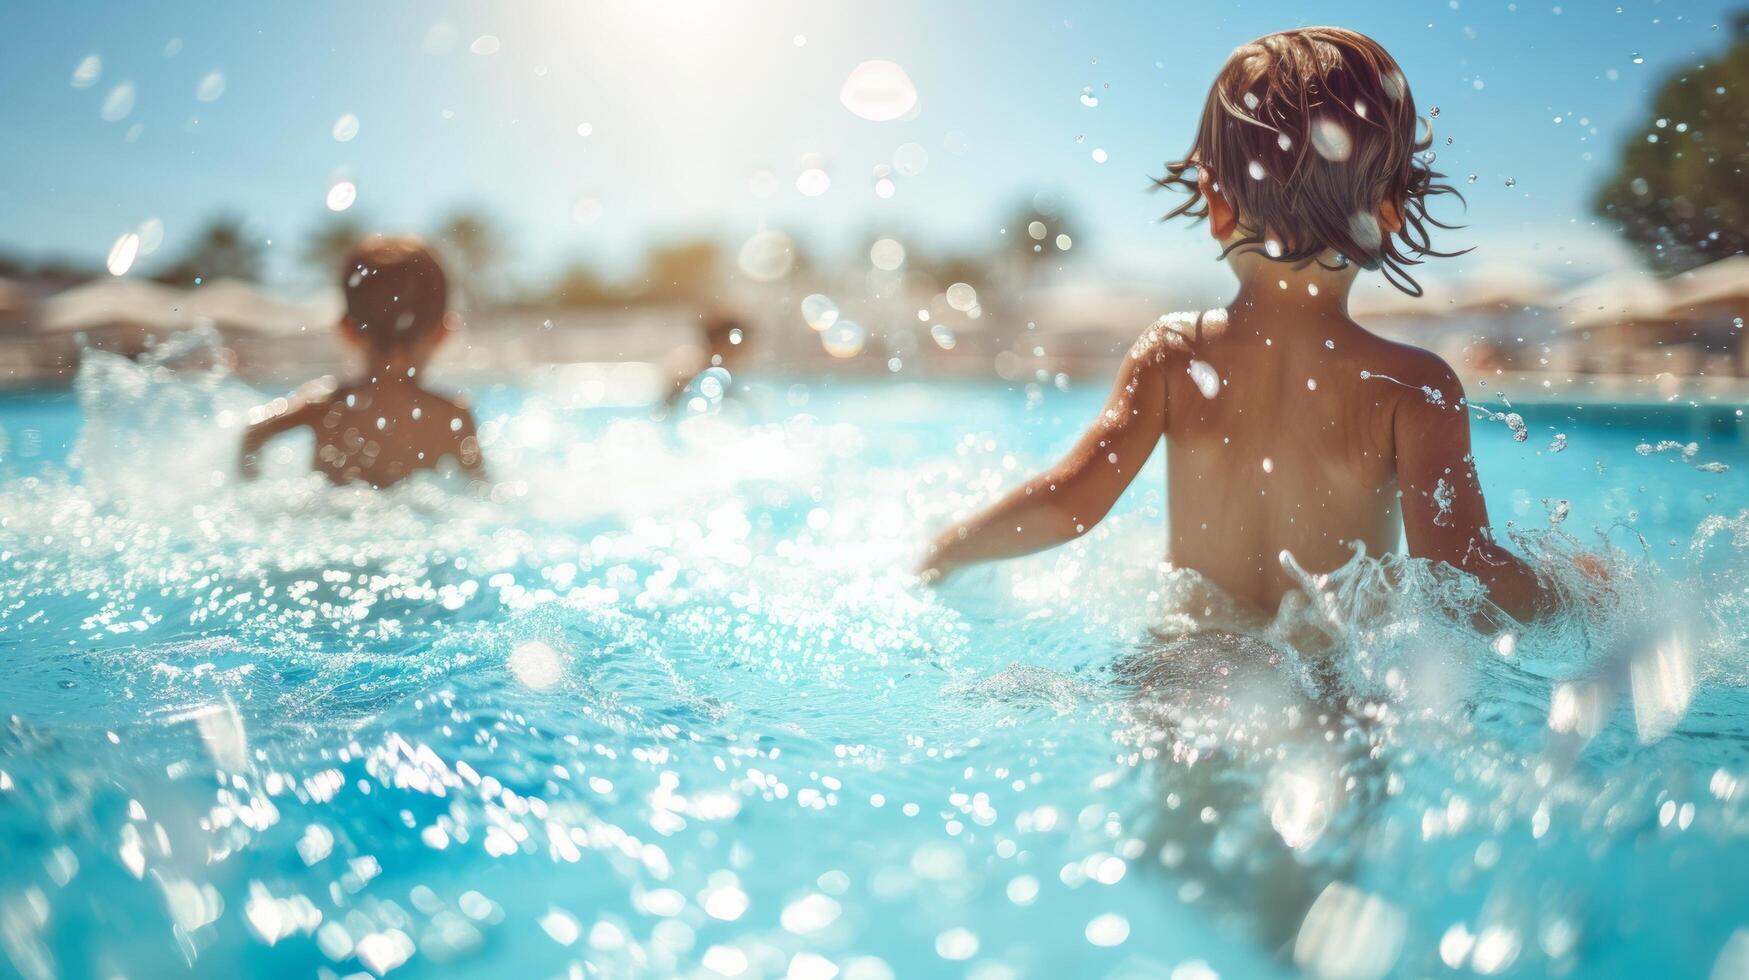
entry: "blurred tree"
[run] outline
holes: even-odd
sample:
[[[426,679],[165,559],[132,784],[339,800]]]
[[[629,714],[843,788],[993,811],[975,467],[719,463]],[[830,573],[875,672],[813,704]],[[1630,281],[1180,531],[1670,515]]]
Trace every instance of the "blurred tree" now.
[[[178,261],[157,276],[158,280],[172,285],[185,286],[227,277],[256,281],[260,280],[264,258],[264,246],[261,239],[249,233],[242,219],[234,214],[221,214],[209,220],[194,242]]]
[[[346,255],[370,234],[368,226],[361,218],[348,214],[327,218],[310,233],[303,248],[302,257],[325,284],[332,280]]]
[[[573,263],[564,268],[553,286],[549,299],[555,305],[578,308],[622,305],[625,299],[624,291],[606,282],[591,267],[578,263]]]
[[[1006,251],[1012,260],[1011,271],[1020,280],[1015,284],[1022,288],[1033,283],[1045,270],[1056,267],[1077,243],[1074,219],[1056,201],[1053,195],[1041,191],[1019,206],[1006,226],[1008,245]]]
[[[674,301],[701,302],[712,296],[717,288],[721,249],[714,241],[698,239],[657,246],[649,251],[644,265],[642,296],[648,300],[658,302]]]
[[[500,236],[491,219],[481,212],[463,209],[452,213],[441,225],[437,233],[438,243],[451,264],[451,276],[470,306],[476,307],[490,301],[492,274],[501,256],[502,250]]]
[[[1730,46],[1717,57],[1668,78],[1656,92],[1648,121],[1627,139],[1616,174],[1600,189],[1595,204],[1600,213],[1618,222],[1624,236],[1642,251],[1649,264],[1663,271],[1679,271],[1749,249],[1749,117],[1749,11],[1735,15]]]

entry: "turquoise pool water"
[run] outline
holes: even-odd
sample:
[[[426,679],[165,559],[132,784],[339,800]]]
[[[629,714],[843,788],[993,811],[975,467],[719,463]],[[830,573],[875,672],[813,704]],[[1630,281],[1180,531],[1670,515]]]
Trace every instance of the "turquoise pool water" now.
[[[75,392],[0,396],[0,952],[22,976],[198,975],[979,977],[1540,974],[1740,975],[1749,965],[1749,519],[1749,457],[1734,425],[1698,426],[1685,415],[1522,407],[1529,438],[1478,420],[1477,453],[1498,523],[1514,522],[1548,561],[1577,542],[1617,547],[1612,592],[1565,620],[1524,631],[1481,617],[1470,589],[1395,561],[1356,563],[1310,602],[1334,650],[1326,660],[1252,639],[1166,643],[1152,637],[1182,580],[1160,569],[1163,467],[1157,458],[1107,522],[1076,546],[923,590],[907,574],[926,530],[1064,448],[1103,398],[1103,388],[823,381],[754,384],[752,394],[674,426],[611,402],[612,382],[554,372],[519,386],[473,385],[497,490],[486,500],[429,481],[382,494],[326,487],[297,470],[303,448],[289,445],[260,484],[229,479],[238,412],[257,397],[220,373],[175,376],[93,354]],[[1145,694],[1131,681],[1135,665],[1162,664]]]

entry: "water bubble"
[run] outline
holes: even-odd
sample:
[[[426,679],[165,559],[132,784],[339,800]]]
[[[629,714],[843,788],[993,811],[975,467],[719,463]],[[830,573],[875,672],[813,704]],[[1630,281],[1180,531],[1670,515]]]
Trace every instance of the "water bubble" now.
[[[1644,57],[1636,53],[1631,56],[1631,62],[1636,65],[1640,65],[1644,63]]]
[[[792,45],[798,48],[806,45],[807,41],[805,35],[800,34],[796,34],[792,39]]]
[[[774,281],[781,278],[789,272],[795,260],[795,249],[790,237],[780,231],[768,229],[754,234],[743,246],[738,255],[738,266],[745,275],[757,281]]]
[[[839,317],[839,310],[832,299],[822,294],[810,294],[801,301],[801,311],[805,322],[816,331],[824,331],[836,323]]]
[[[963,282],[956,282],[948,287],[945,294],[949,306],[957,311],[966,312],[978,305],[977,291],[970,285]]]
[[[1221,385],[1221,380],[1215,368],[1206,362],[1192,359],[1188,364],[1187,371],[1193,382],[1205,399],[1214,399],[1220,393]]]
[[[1284,132],[1279,134],[1277,140],[1279,148],[1284,152],[1292,150],[1292,140],[1288,134]]]
[[[944,959],[959,961],[969,959],[977,953],[980,943],[976,934],[964,928],[955,927],[941,933],[936,937],[935,947],[937,954]]]
[[[501,48],[501,41],[497,36],[488,34],[477,37],[470,45],[470,50],[474,55],[488,56],[496,54]]]
[[[1048,235],[1048,230],[1043,222],[1034,220],[1028,224],[1028,233],[1031,238],[1037,241],[1041,241]]]
[[[1063,234],[1058,234],[1055,240],[1056,247],[1061,251],[1068,251],[1072,246],[1072,241],[1069,235]]]
[[[1558,453],[1563,451],[1567,448],[1568,442],[1568,437],[1563,433],[1557,432],[1554,436],[1548,448],[1549,453]]]
[[[917,106],[918,96],[913,82],[899,65],[887,60],[870,60],[860,64],[849,73],[840,90],[840,100],[845,107],[860,118],[872,121],[888,121],[903,118]]]
[[[1091,920],[1083,931],[1088,942],[1096,946],[1109,947],[1121,945],[1130,935],[1130,924],[1126,918],[1116,913],[1106,913]]]
[[[1080,96],[1080,101],[1083,106],[1091,108],[1099,106],[1099,100],[1093,93],[1091,87],[1085,87]]]
[[[1266,178],[1266,172],[1261,162],[1253,160],[1248,163],[1248,172],[1250,177],[1254,180],[1260,181]]]
[[[918,143],[909,142],[902,145],[895,150],[893,158],[893,167],[896,172],[905,177],[913,177],[922,173],[928,164],[929,158],[928,151]]]
[[[1407,917],[1401,908],[1344,882],[1336,881],[1328,885],[1306,913],[1293,947],[1293,959],[1296,965],[1315,975],[1360,978],[1379,978],[1389,973],[1399,957],[1407,930]]]
[[[108,253],[105,266],[112,276],[123,276],[131,269],[139,253],[140,245],[140,236],[132,232],[122,234],[116,239]]]
[[[843,358],[854,357],[862,351],[866,342],[866,330],[854,321],[839,319],[821,333],[822,346],[832,357]]]
[[[348,113],[339,117],[334,123],[331,129],[331,135],[334,140],[342,143],[349,142],[355,138],[359,131],[360,123],[356,114]]]
[[[327,193],[325,202],[328,209],[335,212],[341,212],[347,210],[355,203],[357,195],[356,185],[350,180],[341,179],[332,184]]]
[[[196,100],[203,102],[213,102],[221,97],[226,87],[226,79],[222,72],[215,70],[206,74],[197,85],[195,92]]]
[[[575,128],[578,136],[586,138],[592,135],[593,131],[593,124],[586,122],[582,122]]]
[[[1242,101],[1247,110],[1255,111],[1260,106],[1260,101],[1254,93],[1247,91],[1242,95]]]
[[[151,217],[142,222],[137,231],[140,241],[139,254],[143,256],[151,254],[162,244],[164,233],[163,221],[156,217]]]
[[[1504,181],[1504,186],[1510,188],[1516,186],[1516,181],[1515,177],[1507,176]]]
[[[889,199],[894,196],[896,189],[896,185],[890,178],[882,177],[875,182],[874,189],[876,196],[882,199]]]
[[[533,690],[543,690],[554,686],[563,677],[565,666],[563,657],[547,643],[539,641],[528,641],[518,645],[508,658],[507,665],[511,672],[522,685]]]
[[[93,54],[81,60],[75,68],[71,77],[71,86],[78,89],[89,88],[97,82],[101,74],[102,62],[100,56]]]
[[[1328,118],[1320,118],[1313,123],[1310,140],[1316,152],[1325,159],[1334,162],[1345,162],[1352,154],[1352,139],[1346,128],[1338,121]]]
[[[932,339],[941,350],[953,350],[957,343],[957,339],[951,330],[943,324],[937,323],[931,325],[929,332]]]
[[[1271,258],[1280,258],[1284,253],[1283,247],[1280,241],[1274,238],[1267,238],[1264,243],[1264,252]]]
[[[130,82],[123,82],[112,88],[106,97],[100,111],[100,116],[104,121],[113,122],[126,118],[134,108],[136,95],[134,85]]]
[[[905,261],[906,253],[902,243],[890,238],[881,238],[874,242],[869,253],[871,263],[878,269],[885,271],[896,271]]]
[[[604,206],[600,199],[592,195],[586,195],[578,199],[573,208],[572,217],[578,224],[586,226],[591,225],[598,221],[604,214]]]
[[[808,197],[817,197],[827,192],[831,182],[830,177],[825,170],[818,167],[808,167],[799,173],[796,182],[797,191]]]

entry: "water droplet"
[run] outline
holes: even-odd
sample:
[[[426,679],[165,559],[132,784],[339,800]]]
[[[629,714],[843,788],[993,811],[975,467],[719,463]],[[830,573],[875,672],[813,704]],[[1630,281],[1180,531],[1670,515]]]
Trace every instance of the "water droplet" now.
[[[1091,154],[1092,159],[1097,163],[1104,164],[1108,159],[1108,153],[1102,148],[1095,148]]]
[[[874,242],[869,253],[871,263],[878,269],[889,271],[897,270],[905,261],[906,252],[902,244],[892,238],[882,238]]]
[[[840,102],[857,117],[872,121],[888,121],[903,118],[917,106],[918,96],[913,82],[899,65],[887,60],[870,60],[860,64],[850,72],[840,90]]]
[[[839,319],[821,333],[822,346],[832,357],[843,358],[854,357],[863,350],[866,342],[866,330],[854,321]]]
[[[1206,362],[1192,359],[1188,364],[1187,371],[1193,382],[1204,398],[1212,400],[1219,395],[1221,387],[1221,380],[1215,368]]]
[[[1091,108],[1098,106],[1099,102],[1098,98],[1093,93],[1091,87],[1085,87],[1080,97],[1080,101],[1083,106]]]
[[[795,254],[793,243],[788,235],[774,229],[766,229],[751,236],[738,253],[738,265],[741,271],[750,278],[762,282],[774,281],[781,278],[789,272],[794,262]]]
[[[501,41],[496,35],[483,35],[476,38],[470,45],[471,52],[476,55],[487,56],[496,54],[501,48]]]
[[[1248,172],[1250,177],[1254,180],[1260,181],[1265,179],[1266,173],[1262,163],[1253,159],[1248,165]]]
[[[902,176],[913,177],[922,173],[927,166],[929,158],[927,150],[918,143],[910,142],[902,145],[895,150],[893,160],[893,169]]]
[[[801,303],[801,310],[804,321],[815,331],[823,331],[832,326],[839,319],[839,310],[833,300],[824,294],[809,294]]]
[[[831,181],[826,171],[818,167],[810,167],[801,171],[798,175],[796,185],[798,192],[807,197],[817,197],[822,195],[829,189]]]
[[[89,88],[97,82],[101,74],[102,62],[100,56],[93,54],[81,60],[75,68],[71,77],[71,86],[80,89]]]
[[[951,308],[961,312],[969,311],[978,305],[977,291],[970,285],[963,282],[956,282],[948,287],[945,293],[947,301]]]
[[[1509,176],[1505,178],[1504,185],[1509,188],[1516,186],[1516,178]]]
[[[957,339],[951,330],[943,324],[937,323],[930,326],[930,334],[933,341],[943,350],[953,350],[957,343]]]
[[[358,117],[350,112],[339,117],[334,123],[331,130],[332,137],[335,141],[344,143],[353,140],[358,134],[360,125]]]
[[[341,212],[347,210],[355,203],[357,195],[356,185],[350,180],[339,180],[332,184],[327,193],[325,202],[328,209],[335,212]]]
[[[1312,126],[1311,141],[1316,152],[1325,159],[1334,162],[1345,162],[1352,153],[1352,139],[1346,128],[1338,121],[1328,118],[1319,118]]]
[[[106,268],[112,276],[123,276],[130,270],[140,251],[140,237],[137,233],[127,232],[118,237],[109,251],[106,261]]]
[[[136,97],[134,85],[130,82],[123,82],[112,88],[106,97],[100,111],[100,116],[104,121],[113,122],[126,118],[133,110]]]
[[[226,79],[222,72],[215,70],[205,75],[198,84],[195,91],[195,96],[198,101],[205,102],[213,102],[221,97],[226,87]]]

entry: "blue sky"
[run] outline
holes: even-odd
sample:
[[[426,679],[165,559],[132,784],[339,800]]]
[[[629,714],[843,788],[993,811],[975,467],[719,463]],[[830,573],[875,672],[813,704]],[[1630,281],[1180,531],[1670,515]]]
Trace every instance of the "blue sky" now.
[[[118,235],[158,218],[165,242],[139,269],[167,262],[214,212],[233,210],[268,240],[272,278],[293,287],[308,278],[297,258],[303,240],[327,215],[323,201],[334,179],[356,181],[356,214],[387,230],[422,230],[459,204],[490,210],[509,234],[516,274],[535,281],[575,257],[617,272],[632,268],[648,243],[704,234],[734,245],[764,226],[783,229],[817,252],[844,256],[879,230],[931,251],[992,246],[1018,203],[1043,189],[1076,215],[1075,266],[1088,275],[1165,284],[1210,282],[1212,246],[1199,228],[1156,221],[1170,198],[1148,193],[1147,178],[1185,149],[1210,80],[1232,47],[1270,29],[1336,22],[1376,36],[1402,62],[1421,112],[1434,105],[1438,162],[1471,198],[1464,229],[1443,241],[1479,248],[1444,271],[1529,263],[1574,278],[1629,260],[1587,205],[1627,133],[1645,122],[1650,91],[1669,73],[1720,51],[1728,35],[1730,3],[1456,0],[1355,3],[1103,3],[890,1],[876,4],[659,0],[633,2],[259,4],[95,1],[75,4],[11,3],[0,11],[0,249],[100,261]],[[915,81],[920,107],[912,118],[876,123],[853,116],[838,100],[843,79],[862,60],[894,60]],[[926,148],[929,163],[917,176],[897,176],[892,198],[877,197],[874,170],[908,142]],[[822,158],[833,183],[819,198],[797,192],[799,161],[810,152]],[[134,108],[116,122],[101,118],[105,102],[122,83],[133,85]],[[75,67],[92,54],[102,61],[94,84],[74,86]],[[346,113],[359,117],[357,138],[339,143],[332,127]],[[204,102],[196,92],[212,72],[223,75],[222,93]],[[600,203],[588,224],[575,214],[580,199]],[[776,178],[768,196],[755,193],[760,171]]]

